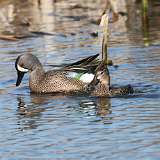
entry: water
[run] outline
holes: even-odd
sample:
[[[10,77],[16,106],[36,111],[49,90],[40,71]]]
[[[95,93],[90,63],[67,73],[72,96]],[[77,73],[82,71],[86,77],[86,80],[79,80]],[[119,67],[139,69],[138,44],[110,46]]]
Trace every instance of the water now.
[[[52,5],[47,10],[44,3],[39,9],[37,4],[26,2],[25,7],[21,10],[22,4],[18,1],[2,1],[1,19],[9,7],[10,13],[9,22],[13,21],[12,12],[16,14],[18,10],[27,17],[31,18],[32,24],[28,29],[55,33],[54,36],[41,36],[23,39],[16,41],[6,41],[0,40],[0,121],[0,159],[3,160],[39,160],[43,159],[48,160],[58,159],[73,160],[77,159],[81,160],[96,159],[104,160],[109,159],[133,159],[158,160],[160,157],[160,92],[159,84],[160,80],[159,68],[160,60],[159,55],[160,47],[159,42],[160,38],[159,25],[157,20],[159,16],[155,10],[160,6],[158,2],[152,5],[154,10],[150,13],[152,16],[149,35],[150,45],[146,48],[143,41],[143,36],[141,22],[139,17],[138,25],[134,26],[134,18],[131,25],[127,20],[127,26],[123,21],[123,16],[120,23],[113,25],[110,43],[109,56],[119,68],[109,67],[113,85],[133,84],[134,88],[143,92],[134,96],[121,98],[103,98],[76,96],[77,97],[68,96],[38,95],[30,94],[28,86],[28,76],[26,75],[20,87],[15,87],[16,77],[16,72],[14,66],[14,62],[18,55],[29,52],[37,56],[41,61],[46,69],[53,69],[53,66],[58,67],[75,61],[82,57],[88,56],[99,52],[101,48],[100,42],[100,38],[93,38],[90,33],[98,30],[98,26],[90,22],[89,20],[98,18],[100,10],[103,6],[97,9],[97,2],[79,2],[82,5],[88,7],[70,10],[69,7],[74,5],[76,1],[72,0],[70,4],[64,5],[65,1],[56,2],[56,6]],[[6,22],[12,32],[18,34],[12,29],[19,24],[11,24]],[[83,16],[79,22],[76,18],[82,14]],[[3,27],[0,32],[6,31]],[[117,31],[118,25],[122,26]]]

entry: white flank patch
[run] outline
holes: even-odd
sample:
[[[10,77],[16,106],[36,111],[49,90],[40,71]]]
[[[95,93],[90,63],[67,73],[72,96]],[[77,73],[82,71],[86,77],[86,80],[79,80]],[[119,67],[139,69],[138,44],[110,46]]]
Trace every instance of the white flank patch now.
[[[18,65],[17,64],[17,69],[22,72],[28,72],[28,69],[26,69]]]
[[[80,80],[84,82],[85,83],[89,83],[93,80],[94,76],[95,75],[91,74],[86,73],[84,74],[80,77]]]

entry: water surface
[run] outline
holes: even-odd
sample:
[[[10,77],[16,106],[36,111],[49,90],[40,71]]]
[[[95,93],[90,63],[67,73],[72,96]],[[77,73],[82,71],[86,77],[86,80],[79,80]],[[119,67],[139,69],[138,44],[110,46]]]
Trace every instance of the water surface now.
[[[118,23],[111,25],[111,35],[109,53],[109,58],[113,60],[114,64],[118,65],[118,68],[110,67],[112,85],[121,85],[132,84],[134,88],[142,92],[134,96],[119,98],[102,98],[78,96],[35,95],[30,93],[28,86],[28,76],[26,75],[20,87],[15,87],[16,77],[16,72],[14,66],[14,62],[18,55],[29,52],[37,56],[44,66],[46,70],[55,68],[75,61],[80,58],[94,54],[99,53],[101,49],[101,37],[92,37],[91,33],[99,30],[99,27],[94,23],[99,17],[104,6],[97,1],[82,1],[70,0],[68,4],[64,1],[59,1],[53,4],[51,1],[27,2],[11,1],[1,1],[0,17],[1,25],[1,34],[7,33],[28,35],[32,31],[40,31],[52,33],[55,35],[36,36],[28,38],[24,38],[17,41],[8,41],[0,40],[0,141],[0,159],[5,160],[28,160],[36,159],[51,160],[55,159],[64,160],[73,160],[77,159],[81,160],[96,159],[104,160],[109,159],[128,159],[132,160],[143,159],[160,159],[160,89],[159,85],[160,79],[160,45],[159,16],[158,12],[160,8],[158,1],[151,5],[150,12],[151,17],[148,37],[149,46],[145,47],[143,28],[140,15],[140,4],[125,4],[119,8],[128,13],[128,17],[121,17]],[[24,17],[32,23],[28,26],[23,24]]]

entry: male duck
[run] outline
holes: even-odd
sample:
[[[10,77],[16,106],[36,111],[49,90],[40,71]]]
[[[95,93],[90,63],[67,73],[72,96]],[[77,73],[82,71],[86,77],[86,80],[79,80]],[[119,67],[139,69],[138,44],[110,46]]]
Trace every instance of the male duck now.
[[[94,96],[105,96],[110,97],[116,95],[124,95],[128,94],[133,93],[133,91],[132,87],[128,86],[118,88],[114,88],[110,87],[110,79],[108,70],[105,66],[103,62],[101,62],[99,66],[95,65],[87,65],[90,63],[94,61],[98,55],[98,54],[91,56],[70,65],[65,67],[61,70],[53,70],[45,72],[42,65],[36,56],[35,56],[31,54],[23,54],[17,57],[15,64],[15,67],[17,71],[18,78],[17,79],[16,86],[19,86],[22,80],[25,73],[29,71],[30,75],[29,76],[29,85],[31,92],[38,93],[61,93],[66,94],[81,93],[88,94]]]

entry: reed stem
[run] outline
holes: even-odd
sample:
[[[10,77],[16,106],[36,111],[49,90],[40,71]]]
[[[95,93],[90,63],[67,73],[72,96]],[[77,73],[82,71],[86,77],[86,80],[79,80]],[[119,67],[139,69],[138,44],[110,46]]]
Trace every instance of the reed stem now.
[[[144,45],[146,46],[149,46],[149,14],[148,16],[149,5],[148,0],[142,0],[142,17],[143,31],[144,39],[143,37],[144,41]]]

